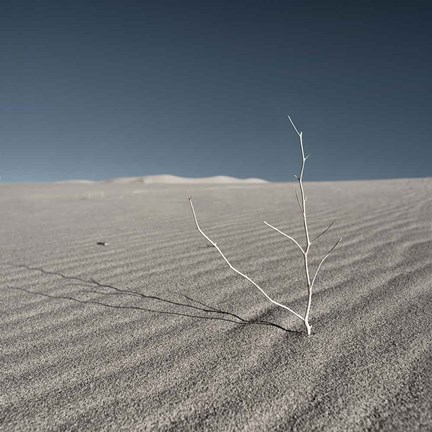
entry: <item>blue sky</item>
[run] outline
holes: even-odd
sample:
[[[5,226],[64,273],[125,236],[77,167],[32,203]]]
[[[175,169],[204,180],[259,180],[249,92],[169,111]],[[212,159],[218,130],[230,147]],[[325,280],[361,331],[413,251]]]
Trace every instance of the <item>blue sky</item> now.
[[[315,1],[286,0],[282,1],[163,1],[102,0],[46,1],[3,0],[0,5],[0,174],[2,182],[35,182],[82,178],[95,180],[121,176],[166,174],[195,177],[222,175],[263,178],[274,181],[291,181],[299,166],[298,140],[286,117],[289,113],[304,134],[306,152],[311,153],[305,177],[310,180],[333,180],[432,176],[432,56],[432,5],[425,1]]]

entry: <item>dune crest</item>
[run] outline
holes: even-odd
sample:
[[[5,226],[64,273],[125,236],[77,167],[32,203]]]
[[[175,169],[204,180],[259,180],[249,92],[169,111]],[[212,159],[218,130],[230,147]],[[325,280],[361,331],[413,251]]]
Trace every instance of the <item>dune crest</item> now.
[[[190,178],[171,175],[155,175],[151,176],[113,178],[105,182],[124,184],[134,183],[155,184],[209,184],[242,183],[268,183],[266,180],[255,178],[242,179],[228,176],[218,176],[199,178]]]

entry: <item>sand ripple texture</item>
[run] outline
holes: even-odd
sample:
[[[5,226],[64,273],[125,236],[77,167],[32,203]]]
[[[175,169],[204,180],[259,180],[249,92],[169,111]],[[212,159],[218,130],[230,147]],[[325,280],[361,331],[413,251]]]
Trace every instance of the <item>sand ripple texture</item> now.
[[[432,431],[432,319],[432,179],[306,183],[312,236],[336,219],[332,230],[318,240],[310,262],[315,266],[340,235],[344,239],[323,267],[316,283],[312,312],[313,336],[306,337],[300,320],[267,302],[258,290],[232,272],[194,227],[187,199],[192,194],[200,225],[218,244],[233,264],[261,284],[276,299],[303,314],[307,302],[301,259],[295,245],[263,224],[263,219],[302,240],[302,223],[292,184],[220,185],[152,185],[106,183],[35,185],[4,185],[0,187],[0,427],[2,431],[405,431]]]

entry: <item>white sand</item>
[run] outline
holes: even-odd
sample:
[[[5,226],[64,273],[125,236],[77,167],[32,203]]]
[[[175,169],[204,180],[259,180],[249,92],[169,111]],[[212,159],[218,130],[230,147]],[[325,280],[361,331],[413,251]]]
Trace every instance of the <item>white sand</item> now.
[[[150,185],[110,183],[0,186],[0,263],[0,424],[3,431],[57,430],[270,431],[391,431],[432,430],[432,349],[432,179],[307,184],[311,231],[316,234],[336,218],[336,223],[311,253],[314,265],[340,235],[345,239],[325,264],[317,281],[312,313],[313,335],[308,339],[299,320],[269,303],[257,290],[230,270],[194,227],[186,197],[192,195],[201,225],[235,265],[263,285],[275,298],[303,313],[306,297],[301,262],[296,246],[261,223],[264,219],[301,239],[301,220],[294,193],[295,184],[216,185]],[[100,241],[109,242],[108,246],[96,245]]]
[[[265,180],[257,178],[249,178],[243,179],[227,176],[218,176],[199,178],[190,178],[171,175],[155,175],[151,176],[129,177],[120,177],[102,181],[107,183],[128,184],[134,183],[155,184],[223,184],[232,183],[236,184],[245,183],[269,183]],[[84,184],[95,183],[94,181],[84,180],[71,180],[58,182],[56,184]]]

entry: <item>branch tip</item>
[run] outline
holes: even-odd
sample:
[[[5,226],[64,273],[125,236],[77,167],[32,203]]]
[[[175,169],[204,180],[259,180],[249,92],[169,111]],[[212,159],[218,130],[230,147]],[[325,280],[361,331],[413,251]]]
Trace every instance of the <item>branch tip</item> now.
[[[299,132],[297,128],[289,115],[288,114],[288,118],[296,132],[300,137],[302,136],[302,132]]]

